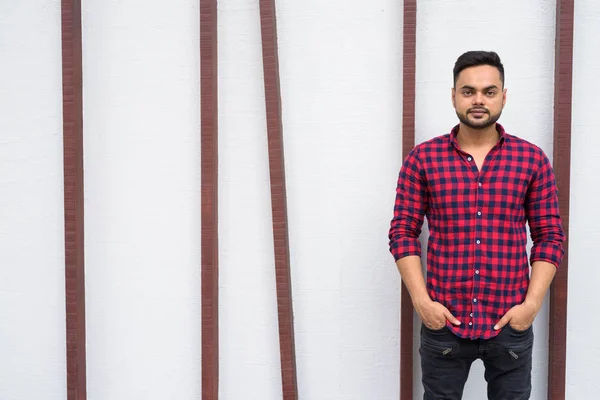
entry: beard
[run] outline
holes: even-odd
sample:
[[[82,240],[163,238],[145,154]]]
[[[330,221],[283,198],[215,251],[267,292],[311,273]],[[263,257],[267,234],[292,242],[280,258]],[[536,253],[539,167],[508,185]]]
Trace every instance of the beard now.
[[[479,108],[472,108],[468,109],[466,113],[462,114],[457,111],[456,114],[462,124],[472,129],[478,130],[482,130],[487,128],[495,124],[498,120],[502,113],[502,109],[497,114],[491,115],[487,109]],[[487,118],[484,117],[480,119],[469,119],[469,114],[474,110],[483,110],[487,116]]]

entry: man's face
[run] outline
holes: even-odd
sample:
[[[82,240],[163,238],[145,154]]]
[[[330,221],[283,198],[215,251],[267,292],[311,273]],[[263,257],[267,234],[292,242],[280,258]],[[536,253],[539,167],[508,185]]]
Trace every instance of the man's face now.
[[[481,66],[469,67],[460,72],[454,88],[452,90],[452,101],[458,117],[461,123],[471,128],[480,130],[490,127],[499,119],[506,100],[506,92],[500,79],[500,71],[495,67],[487,65]]]

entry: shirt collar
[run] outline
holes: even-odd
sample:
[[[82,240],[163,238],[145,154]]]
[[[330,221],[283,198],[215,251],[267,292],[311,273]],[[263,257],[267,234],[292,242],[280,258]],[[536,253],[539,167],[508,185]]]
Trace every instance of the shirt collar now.
[[[499,138],[498,143],[493,147],[502,147],[506,138],[506,134],[504,129],[502,125],[498,123],[496,123],[496,130],[497,130],[499,134]],[[456,125],[452,130],[450,134],[450,140],[452,144],[456,149],[460,150],[460,146],[457,139],[457,135],[459,130],[460,125]]]

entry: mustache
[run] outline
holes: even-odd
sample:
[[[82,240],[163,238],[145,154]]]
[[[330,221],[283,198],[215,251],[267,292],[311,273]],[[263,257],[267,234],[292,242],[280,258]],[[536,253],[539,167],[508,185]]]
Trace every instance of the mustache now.
[[[481,112],[488,113],[489,115],[489,110],[485,109],[487,108],[479,107],[472,107],[474,108],[469,108],[467,111],[467,113],[477,112]]]

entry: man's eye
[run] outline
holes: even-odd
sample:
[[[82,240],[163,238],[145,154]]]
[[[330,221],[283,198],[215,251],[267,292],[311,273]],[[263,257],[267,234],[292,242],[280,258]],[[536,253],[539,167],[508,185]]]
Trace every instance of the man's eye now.
[[[463,91],[463,95],[465,96],[469,96],[473,93],[470,91]]]
[[[495,95],[497,93],[494,91],[488,91],[487,93],[488,97],[489,95],[490,97]]]

